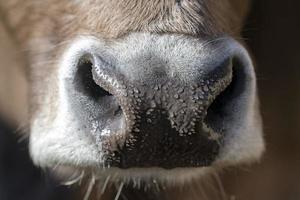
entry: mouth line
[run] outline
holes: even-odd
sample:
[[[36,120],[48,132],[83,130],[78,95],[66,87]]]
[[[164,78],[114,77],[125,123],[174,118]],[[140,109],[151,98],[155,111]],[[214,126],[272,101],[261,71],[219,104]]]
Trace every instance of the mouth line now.
[[[75,183],[79,178],[79,180],[84,177],[88,177],[92,176],[96,181],[109,181],[110,183],[119,184],[121,183],[127,185],[134,185],[138,184],[142,187],[142,184],[147,184],[147,187],[152,187],[154,186],[157,190],[157,186],[161,186],[164,187],[170,183],[175,184],[173,183],[182,184],[191,181],[195,177],[204,176],[214,170],[213,166],[208,167],[194,168],[181,168],[165,169],[160,167],[138,168],[133,168],[123,169],[115,167],[108,166],[99,168],[95,167],[81,168],[74,168],[71,166],[59,166],[63,168],[66,167],[70,170],[74,170],[74,177],[70,177],[68,181],[67,179],[64,184],[67,185],[71,185]]]

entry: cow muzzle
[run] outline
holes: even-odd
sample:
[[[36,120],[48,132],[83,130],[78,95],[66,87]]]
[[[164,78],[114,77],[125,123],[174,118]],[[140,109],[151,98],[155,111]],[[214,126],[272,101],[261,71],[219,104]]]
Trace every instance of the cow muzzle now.
[[[101,155],[105,166],[124,168],[148,167],[155,167],[168,168],[209,166],[217,159],[222,148],[237,134],[242,134],[240,128],[247,125],[247,117],[253,103],[251,99],[254,95],[255,79],[251,62],[246,51],[239,43],[228,37],[213,39],[208,42],[190,38],[177,36],[142,35],[141,38],[129,37],[120,42],[101,42],[91,39],[90,44],[80,46],[71,63],[73,71],[63,80],[68,98],[68,103],[85,130],[86,136],[92,138]]]

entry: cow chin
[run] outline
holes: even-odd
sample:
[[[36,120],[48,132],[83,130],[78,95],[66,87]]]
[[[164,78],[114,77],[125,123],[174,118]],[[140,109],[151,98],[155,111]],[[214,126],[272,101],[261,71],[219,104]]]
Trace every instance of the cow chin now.
[[[72,41],[61,57],[56,71],[58,79],[57,83],[53,80],[53,88],[39,103],[42,107],[35,114],[31,123],[30,150],[34,162],[40,166],[60,169],[70,168],[76,171],[89,171],[100,177],[112,177],[116,180],[130,180],[134,179],[155,180],[170,182],[183,182],[216,169],[243,163],[250,163],[259,159],[264,149],[261,122],[256,94],[255,76],[253,66],[246,50],[236,41],[226,35],[209,41],[185,36],[167,34],[163,35],[140,33],[133,33],[128,36],[113,42],[85,36]],[[53,96],[57,96],[57,102],[53,103]],[[84,66],[81,71],[80,66]]]

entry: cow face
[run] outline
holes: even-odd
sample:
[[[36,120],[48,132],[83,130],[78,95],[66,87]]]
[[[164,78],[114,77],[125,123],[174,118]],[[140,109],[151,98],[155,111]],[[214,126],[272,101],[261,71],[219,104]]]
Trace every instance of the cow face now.
[[[44,3],[32,2],[31,28],[19,33],[30,49],[29,57],[31,69],[31,117],[30,152],[35,163],[42,166],[53,167],[58,165],[93,171],[105,175],[114,173],[121,177],[156,177],[162,179],[172,177],[176,171],[184,177],[189,177],[208,169],[252,161],[260,157],[264,147],[262,134],[261,121],[258,109],[254,68],[246,49],[234,38],[241,23],[243,13],[236,14],[234,8],[240,8],[235,1],[188,0],[176,1],[122,1],[112,0],[61,1],[49,0]]]

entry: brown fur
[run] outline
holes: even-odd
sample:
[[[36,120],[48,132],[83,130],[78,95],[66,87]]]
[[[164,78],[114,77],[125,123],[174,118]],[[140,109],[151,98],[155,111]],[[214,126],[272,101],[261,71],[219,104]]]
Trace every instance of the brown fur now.
[[[0,12],[2,21],[8,31],[14,38],[17,44],[23,49],[27,50],[27,58],[31,71],[31,95],[33,103],[32,113],[38,111],[39,107],[35,98],[41,98],[43,93],[56,89],[49,80],[51,80],[50,73],[53,79],[56,70],[55,66],[56,58],[63,50],[66,43],[75,36],[85,34],[112,39],[121,37],[131,32],[145,32],[166,33],[185,34],[197,37],[209,37],[226,33],[234,36],[238,36],[249,2],[248,0],[243,1],[235,0],[184,0],[180,1],[170,0],[126,0],[122,1],[116,0],[87,0],[83,1],[67,0],[51,0],[37,1],[29,0],[25,1],[19,0],[12,0],[8,1],[0,0]],[[199,196],[206,196],[201,193],[202,185],[198,182],[194,182],[185,186],[181,191],[176,188],[169,188],[157,194],[154,198],[169,199],[198,199]],[[140,199],[139,195],[154,195],[150,192],[142,192],[138,191],[135,197],[130,198]],[[134,192],[130,189],[125,189],[125,193],[134,196]],[[212,197],[209,199],[220,199],[225,197]],[[37,81],[39,85],[35,84]]]
[[[238,1],[234,0],[198,0],[190,1],[186,0],[175,2],[175,0],[154,0],[150,1],[142,0],[127,0],[123,1],[113,0],[100,0],[70,1],[48,0],[42,2],[34,1],[23,1],[17,0],[5,1],[1,0],[0,5],[2,16],[6,22],[22,42],[30,38],[41,34],[46,37],[46,32],[51,33],[51,36],[62,36],[61,40],[68,38],[72,35],[77,34],[88,33],[99,34],[103,37],[111,38],[118,37],[132,31],[137,31],[156,32],[161,33],[166,32],[186,34],[199,36],[200,35],[227,33],[237,35],[248,6],[249,0]]]

